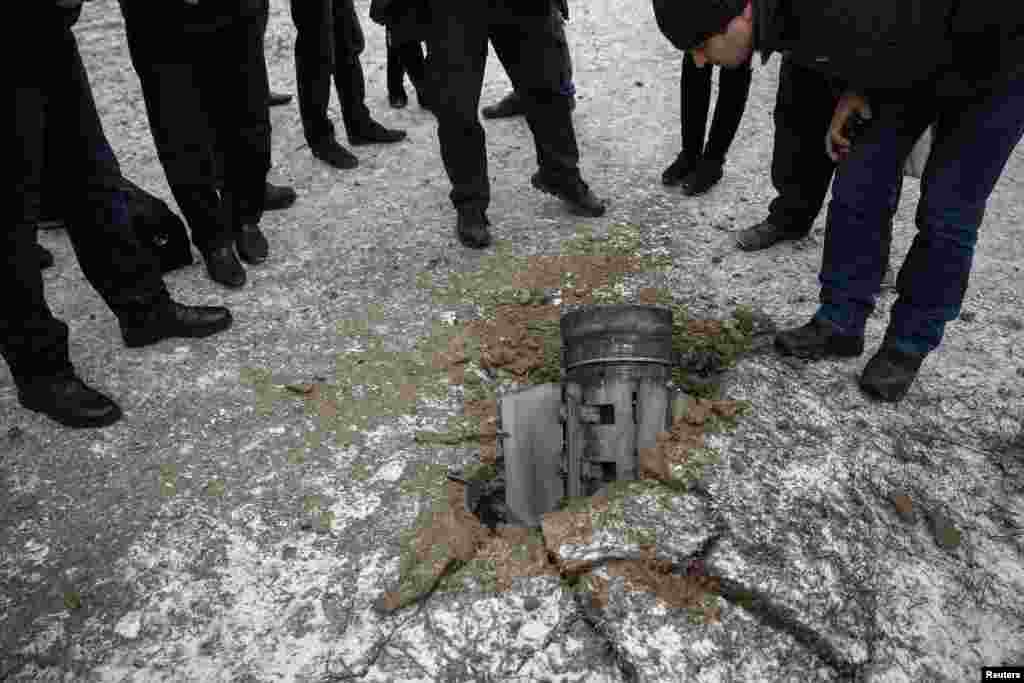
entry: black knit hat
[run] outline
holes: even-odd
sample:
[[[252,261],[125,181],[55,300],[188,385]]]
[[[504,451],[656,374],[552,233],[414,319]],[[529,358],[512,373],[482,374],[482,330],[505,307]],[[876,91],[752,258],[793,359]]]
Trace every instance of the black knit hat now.
[[[713,35],[723,32],[732,19],[742,14],[748,0],[652,0],[657,23],[661,31],[677,49],[684,51],[692,49]]]

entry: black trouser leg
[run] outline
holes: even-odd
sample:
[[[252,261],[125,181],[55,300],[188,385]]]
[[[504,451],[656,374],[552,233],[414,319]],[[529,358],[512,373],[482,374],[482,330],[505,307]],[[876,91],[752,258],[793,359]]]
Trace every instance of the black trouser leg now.
[[[438,120],[438,133],[441,155],[452,186],[450,197],[455,207],[486,209],[490,198],[484,130],[479,121],[478,110],[487,54],[488,10],[486,3],[472,3],[461,0],[431,0],[433,23],[429,40],[429,73],[437,100],[435,112]]]
[[[704,159],[718,163],[723,163],[741,122],[746,105],[752,78],[752,68],[749,62],[736,68],[719,68],[719,90],[711,126],[704,149]]]
[[[365,80],[360,58],[365,46],[365,40],[358,17],[352,0],[333,0],[334,81],[346,130],[351,135],[371,120],[370,113],[365,104]]]
[[[305,138],[312,147],[335,137],[335,129],[327,114],[334,57],[332,4],[330,0],[291,0],[291,14],[296,29],[295,60],[298,102]]]
[[[67,326],[53,317],[46,304],[34,244],[33,212],[37,211],[47,131],[64,152],[59,177],[71,241],[85,276],[120,319],[135,316],[168,299],[155,256],[138,242],[132,230],[121,185],[120,168],[105,137],[73,33],[69,30],[46,36],[46,65],[24,70],[16,87],[15,128],[16,171],[24,196],[21,219],[4,234],[0,246],[5,265],[0,273],[0,287],[9,301],[0,308],[0,348],[19,384],[34,376],[49,375],[72,370],[67,349]]]
[[[797,234],[806,234],[810,229],[823,204],[835,167],[825,150],[824,140],[837,100],[826,79],[815,71],[798,65],[788,58],[783,58],[774,114],[775,132],[771,173],[772,181],[778,195],[770,204],[769,221],[781,228]]]
[[[578,174],[579,154],[571,115],[572,93],[571,69],[567,45],[560,17],[553,13],[546,16],[516,16],[503,12],[497,21],[492,22],[489,37],[517,92],[524,98],[527,122],[533,134],[539,167],[547,173],[561,176]]]
[[[398,51],[401,63],[409,77],[415,88],[419,91],[426,87],[426,65],[421,42],[417,40],[405,42],[398,46]]]
[[[698,67],[688,52],[684,54],[680,81],[681,101],[681,127],[682,151],[690,158],[695,159],[703,157],[704,139],[710,105],[712,66]]]
[[[399,45],[395,44],[393,34],[390,29],[386,29],[386,57],[387,89],[390,96],[404,91],[404,76],[405,70]]]
[[[214,65],[192,61],[197,50],[203,50],[202,37],[195,37],[196,44],[187,46],[164,40],[158,35],[160,27],[148,22],[144,14],[126,9],[124,15],[130,55],[139,78],[155,145],[171,191],[191,231],[192,241],[200,251],[206,251],[229,243],[232,238],[217,191],[213,155],[214,138],[208,114],[212,106],[202,91],[202,76]],[[224,61],[222,53],[215,61]]]
[[[211,103],[209,114],[218,146],[223,151],[225,216],[228,226],[233,229],[243,224],[259,223],[263,210],[266,177],[270,167],[270,123],[268,105],[269,87],[263,52],[263,22],[258,18],[237,20],[209,37],[206,61],[209,67],[203,74],[202,85],[206,101]],[[223,59],[224,54],[232,55],[233,59]]]

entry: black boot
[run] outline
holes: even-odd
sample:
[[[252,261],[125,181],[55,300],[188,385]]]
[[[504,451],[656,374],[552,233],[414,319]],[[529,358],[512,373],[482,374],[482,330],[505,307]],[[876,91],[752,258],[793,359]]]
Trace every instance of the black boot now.
[[[213,281],[232,288],[242,287],[246,281],[246,272],[236,256],[233,243],[203,251],[203,256],[207,272]]]
[[[774,344],[779,354],[814,360],[829,357],[851,357],[858,356],[863,352],[864,338],[860,336],[843,334],[839,328],[830,321],[816,317],[803,326],[782,331],[777,334]]]
[[[695,169],[683,179],[681,186],[683,194],[689,196],[695,196],[705,193],[720,181],[723,176],[722,163],[705,159],[701,159],[697,164]]]
[[[684,150],[679,153],[677,157],[665,170],[662,175],[662,183],[667,186],[675,186],[681,184],[684,178],[688,176],[697,166],[698,158]]]
[[[576,215],[595,217],[601,216],[607,211],[604,201],[596,197],[578,174],[568,174],[561,176],[547,173],[542,170],[535,173],[530,180],[535,188],[562,199],[570,205],[570,212]]]
[[[40,269],[46,269],[52,267],[55,262],[52,252],[41,245],[37,244],[36,245],[37,256]]]
[[[884,402],[895,402],[901,400],[906,394],[914,381],[925,358],[925,354],[914,354],[905,352],[883,342],[877,353],[869,360],[860,377],[859,382],[861,389],[871,397]]]
[[[267,211],[279,210],[287,208],[294,204],[297,198],[297,194],[293,188],[289,186],[278,186],[267,182],[265,185],[264,210]]]
[[[239,257],[248,264],[256,265],[265,261],[269,253],[269,245],[265,237],[257,224],[243,224],[236,232],[236,248]]]
[[[514,90],[510,92],[496,104],[487,106],[482,109],[483,116],[487,119],[507,118],[525,115],[526,111],[525,105],[519,94]]]
[[[350,143],[356,146],[379,143],[394,143],[406,139],[406,132],[402,130],[390,129],[373,120],[369,119],[348,129],[348,138]]]
[[[75,428],[91,428],[108,426],[119,420],[123,416],[121,410],[115,402],[103,394],[91,388],[75,375],[73,371],[69,370],[61,374],[34,378],[18,383],[18,398],[21,405],[30,410],[43,413],[63,425]]]
[[[282,93],[271,91],[269,94],[267,102],[270,107],[288,104],[293,99],[291,94]]]
[[[121,322],[122,337],[127,347],[136,348],[155,343],[166,338],[199,338],[206,337],[226,329],[233,323],[230,311],[223,307],[195,306],[186,306],[173,301],[168,301],[156,305],[144,314]]]
[[[807,236],[808,230],[795,231],[775,224],[769,219],[741,231],[736,235],[736,244],[743,251],[756,251],[768,248],[781,241],[798,240]]]
[[[350,152],[342,146],[335,139],[331,139],[310,148],[314,157],[330,165],[335,168],[344,170],[354,168],[358,166],[358,159]]]
[[[456,231],[458,239],[466,247],[479,249],[489,246],[492,239],[488,228],[490,224],[483,209],[475,209],[465,208],[458,210]]]

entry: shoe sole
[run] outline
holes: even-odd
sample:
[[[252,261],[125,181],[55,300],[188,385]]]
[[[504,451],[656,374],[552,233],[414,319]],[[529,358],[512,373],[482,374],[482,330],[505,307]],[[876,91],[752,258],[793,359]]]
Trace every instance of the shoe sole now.
[[[853,346],[849,348],[845,348],[833,346],[823,350],[808,351],[792,348],[780,343],[776,340],[773,346],[780,355],[798,358],[804,360],[822,360],[832,358],[851,358],[858,357],[863,354],[863,342],[858,346]]]
[[[569,212],[573,215],[596,218],[602,216],[606,213],[607,207],[603,207],[600,209],[588,209],[580,205],[557,190],[538,180],[535,177],[531,179],[531,183],[534,188],[561,200],[569,205]]]
[[[83,429],[88,428],[100,428],[110,426],[117,422],[124,416],[119,406],[115,406],[116,410],[100,419],[94,419],[90,420],[84,419],[78,420],[57,415],[50,412],[43,408],[21,403],[23,407],[34,412],[40,413],[66,427]]]

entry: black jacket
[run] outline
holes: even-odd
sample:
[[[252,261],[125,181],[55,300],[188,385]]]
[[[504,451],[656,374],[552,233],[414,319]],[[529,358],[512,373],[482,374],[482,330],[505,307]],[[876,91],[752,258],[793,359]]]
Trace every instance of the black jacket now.
[[[795,61],[849,83],[851,88],[862,92],[919,90],[942,95],[961,95],[988,89],[1010,78],[1024,75],[1024,3],[1020,0],[753,0],[755,15],[755,48],[765,54],[787,51]]]

